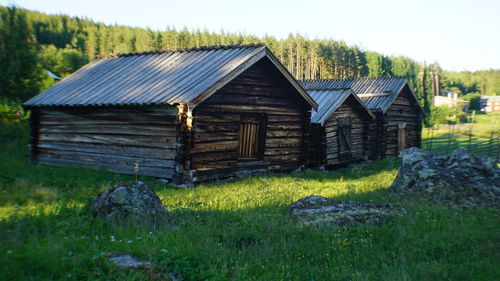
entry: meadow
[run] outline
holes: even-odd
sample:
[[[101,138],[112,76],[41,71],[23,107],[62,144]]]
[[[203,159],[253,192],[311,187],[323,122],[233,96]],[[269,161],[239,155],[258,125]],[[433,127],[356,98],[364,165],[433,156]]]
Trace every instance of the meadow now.
[[[30,164],[27,155],[27,125],[22,123],[0,127],[0,280],[144,280],[149,277],[145,273],[120,270],[100,255],[104,252],[119,251],[152,261],[155,266],[168,269],[182,280],[462,280],[500,280],[500,222],[498,209],[463,210],[441,206],[418,200],[403,200],[388,190],[397,172],[399,160],[385,160],[362,163],[332,172],[308,170],[286,174],[264,174],[231,181],[200,184],[197,188],[179,189],[152,178],[138,177],[153,188],[167,208],[178,217],[177,228],[144,229],[131,227],[111,227],[102,221],[93,218],[88,203],[100,192],[119,182],[134,181],[135,177],[88,169],[47,167]],[[357,200],[367,202],[387,202],[408,207],[407,214],[393,217],[382,225],[360,225],[356,227],[318,227],[302,225],[289,215],[288,206],[297,199],[313,194],[344,200]]]
[[[474,154],[482,156],[488,156],[499,159],[500,155],[500,112],[494,112],[486,114],[480,113],[473,115],[469,113],[467,118],[468,122],[453,124],[439,124],[431,128],[424,128],[422,134],[422,148],[430,151],[439,153],[451,151],[461,146],[468,148]]]

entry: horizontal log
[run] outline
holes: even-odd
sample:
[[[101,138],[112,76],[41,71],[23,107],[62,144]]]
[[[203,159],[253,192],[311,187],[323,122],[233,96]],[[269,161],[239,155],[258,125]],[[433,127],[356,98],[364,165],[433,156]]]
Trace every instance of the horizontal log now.
[[[299,155],[302,153],[302,149],[300,147],[296,147],[294,148],[285,148],[287,149],[281,148],[266,148],[265,152],[264,153],[265,156],[273,156],[286,155],[290,155],[294,154],[295,155]]]
[[[44,117],[47,116],[58,117],[85,116],[89,116],[102,117],[122,115],[129,116],[135,115],[140,116],[176,116],[178,113],[178,109],[174,106],[167,106],[169,107],[156,108],[158,109],[144,107],[140,108],[133,107],[115,108],[108,107],[102,108],[92,108],[88,107],[65,109],[58,108],[54,109],[45,108],[40,111],[40,116]]]
[[[238,158],[238,154],[237,150],[233,150],[235,151],[217,152],[209,152],[201,153],[203,152],[195,153],[191,153],[191,162],[194,163],[204,163],[209,162],[224,161]]]
[[[240,136],[239,132],[220,132],[202,133],[196,132],[194,133],[193,134],[193,142],[196,143],[207,143],[212,142],[210,143],[221,141],[238,141]]]
[[[351,131],[351,138],[357,138],[355,137],[361,138],[365,138],[365,130],[363,129],[354,129],[352,130]],[[326,138],[333,138],[337,136],[338,132],[339,131],[332,131],[330,132],[326,132]]]
[[[277,148],[297,147],[300,147],[302,144],[302,139],[300,138],[267,138],[266,141],[266,148],[270,147]]]
[[[113,164],[109,164],[101,163],[98,165],[95,164],[97,163],[78,160],[70,159],[59,158],[55,158],[51,156],[38,155],[37,158],[38,163],[42,165],[56,166],[67,167],[85,167],[95,169],[104,169],[119,173],[126,174],[135,174],[134,170],[128,167],[118,166]],[[137,174],[141,175],[173,179],[174,170],[169,168],[162,168],[142,167]]]
[[[67,119],[55,118],[49,118],[45,117],[40,119],[40,125],[43,126],[71,125],[90,125],[88,126],[97,125],[141,125],[161,127],[177,127],[177,118],[171,119],[172,120],[167,119],[147,118],[140,118],[134,119],[126,118],[122,116],[118,116],[115,118],[98,119],[88,118],[71,118]]]
[[[286,115],[276,114],[272,112],[268,112],[266,115],[267,119],[267,123],[280,122],[300,123],[306,122],[303,120],[306,120],[305,116],[291,115]]]
[[[194,112],[193,115],[193,122],[196,124],[203,124],[224,123],[236,123],[240,122],[241,118],[241,114],[216,114],[218,113],[210,114]]]
[[[62,150],[82,152],[87,152],[99,154],[117,155],[135,157],[147,157],[159,159],[169,159],[173,160],[176,156],[176,149],[170,149],[148,148],[143,147],[125,146],[105,145],[99,144],[79,143],[57,142],[52,142],[40,141],[37,146],[38,148],[47,149]]]
[[[248,93],[244,93],[240,94],[232,92],[228,92],[223,94],[221,93],[212,96],[204,105],[204,106],[220,104],[224,104],[228,105],[231,104],[235,104],[235,105],[244,103],[245,104],[256,104],[274,106],[281,107],[285,104],[289,104],[290,106],[299,110],[304,106],[293,104],[285,97],[280,98],[270,95],[265,96],[258,93],[260,95],[248,95]],[[269,91],[272,92],[272,89]]]
[[[271,161],[273,163],[282,162],[280,163],[293,162],[300,162],[301,160],[301,155],[279,155],[275,156],[267,156],[266,155],[265,160]]]
[[[192,153],[213,152],[235,151],[239,148],[239,141],[218,141],[220,142],[206,143],[195,143],[190,151]]]
[[[116,155],[102,154],[94,153],[63,150],[47,149],[42,148],[37,151],[41,155],[51,156],[55,158],[61,158],[79,160],[89,162],[95,162],[97,166],[101,163],[108,164],[113,164],[125,166],[133,168],[136,162],[141,166],[154,167],[159,167],[174,168],[174,160],[159,159],[144,157],[135,157]]]
[[[361,154],[357,153],[353,153],[351,154],[351,158],[344,160],[340,160],[338,151],[337,153],[327,153],[326,156],[326,161],[338,161],[339,163],[342,162],[349,162],[356,161],[364,159],[364,153]]]
[[[337,146],[327,146],[326,149],[326,154],[330,155],[331,154],[335,154],[339,152],[339,147]],[[364,147],[354,147],[351,149],[351,153],[354,155],[355,154],[360,155],[364,155],[365,152]]]
[[[193,163],[192,165],[192,169],[199,171],[200,170],[204,170],[211,169],[215,170],[222,169],[230,168],[234,168],[236,165],[237,160],[235,159],[236,160],[222,161],[211,162],[201,163]]]
[[[300,138],[302,137],[304,133],[300,130],[267,130],[266,133],[266,137],[295,137]]]
[[[132,135],[155,136],[162,136],[169,137],[175,139],[177,134],[177,126],[169,126],[161,127],[141,125],[107,125],[101,124],[99,125],[69,125],[47,126],[40,126],[40,133],[61,133],[84,134],[109,134]]]
[[[266,129],[269,130],[303,130],[303,125],[300,123],[296,122],[292,123],[288,122],[268,122],[266,125]]]
[[[172,148],[176,148],[179,146],[173,138],[151,136],[147,137],[143,136],[123,135],[89,135],[67,134],[42,133],[39,137],[40,141],[66,142],[75,143],[88,143],[112,145],[134,146],[143,147]]]
[[[197,122],[192,130],[197,133],[211,133],[218,132],[216,133],[228,132],[239,133],[240,128],[240,124],[238,123],[229,123],[225,124],[217,123],[199,123]]]
[[[244,105],[230,105],[219,104],[215,105],[211,105],[198,109],[199,111],[204,113],[225,111],[228,112],[236,112],[255,113],[272,112],[275,114],[295,116],[301,116],[305,114],[303,111],[295,110],[288,107],[281,107],[262,105],[250,105],[252,104]]]
[[[248,96],[254,95],[274,97],[274,98],[279,97],[287,97],[282,93],[290,92],[289,89],[281,87],[268,87],[256,86],[249,84],[240,83],[239,85],[235,83],[232,83],[221,89],[218,93],[222,95],[229,94],[240,94]]]

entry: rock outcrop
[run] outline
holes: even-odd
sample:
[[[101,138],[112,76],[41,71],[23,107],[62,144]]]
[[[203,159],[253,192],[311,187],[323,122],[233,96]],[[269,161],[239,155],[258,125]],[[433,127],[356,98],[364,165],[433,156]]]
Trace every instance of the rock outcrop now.
[[[465,208],[484,207],[500,207],[500,170],[493,159],[478,157],[470,153],[464,148],[459,148],[452,152],[444,154],[435,154],[416,148],[410,148],[400,152],[402,164],[392,185],[391,190],[409,197],[424,199]]]
[[[170,224],[173,218],[162,204],[157,195],[143,182],[136,182],[138,183],[120,184],[115,185],[106,191],[98,195],[94,200],[92,204],[94,217],[100,217],[114,223],[129,225],[152,225],[157,226]]]
[[[381,223],[388,215],[396,213],[405,212],[404,208],[393,206],[389,204],[384,204],[368,203],[352,201],[341,201],[314,195],[312,195],[301,199],[291,204],[289,211],[305,224],[309,224],[343,226],[352,226],[361,223]]]
[[[168,270],[154,266],[151,262],[143,260],[131,255],[118,252],[108,252],[100,254],[106,258],[120,268],[125,269],[133,270],[139,273],[142,273],[143,277],[142,280],[159,281],[178,281],[178,279],[171,273]]]

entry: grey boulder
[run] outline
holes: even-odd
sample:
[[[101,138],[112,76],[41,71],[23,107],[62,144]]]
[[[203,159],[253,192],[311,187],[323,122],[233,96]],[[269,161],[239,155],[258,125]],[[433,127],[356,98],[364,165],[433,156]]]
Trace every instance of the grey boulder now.
[[[500,193],[500,170],[492,159],[473,155],[464,148],[459,148],[450,153],[440,154],[435,154],[413,147],[399,152],[402,162],[397,175],[391,187],[392,191],[411,197],[467,208],[480,207],[499,207]]]
[[[97,196],[92,203],[93,213],[94,217],[99,217],[111,222],[126,225],[160,225],[169,224],[173,218],[156,194],[143,182],[131,183],[117,184]]]
[[[296,216],[302,223],[306,224],[321,225],[344,226],[353,226],[362,223],[380,223],[384,221],[388,215],[404,212],[404,208],[399,207],[388,204],[367,203],[352,201],[340,201],[333,199],[315,195],[311,195],[292,203],[289,209],[292,215]]]

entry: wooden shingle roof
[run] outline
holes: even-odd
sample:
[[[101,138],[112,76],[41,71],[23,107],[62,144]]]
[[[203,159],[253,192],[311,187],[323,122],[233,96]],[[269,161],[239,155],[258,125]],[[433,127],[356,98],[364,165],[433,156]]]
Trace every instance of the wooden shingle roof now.
[[[191,108],[195,107],[219,89],[264,57],[268,58],[307,102],[312,108],[316,109],[317,105],[314,101],[265,45],[256,45],[220,46],[193,48],[188,49],[112,55],[104,58],[98,59],[80,69],[57,84],[26,102],[23,106],[30,107],[63,106],[103,106],[126,105],[154,105],[187,103]]]

